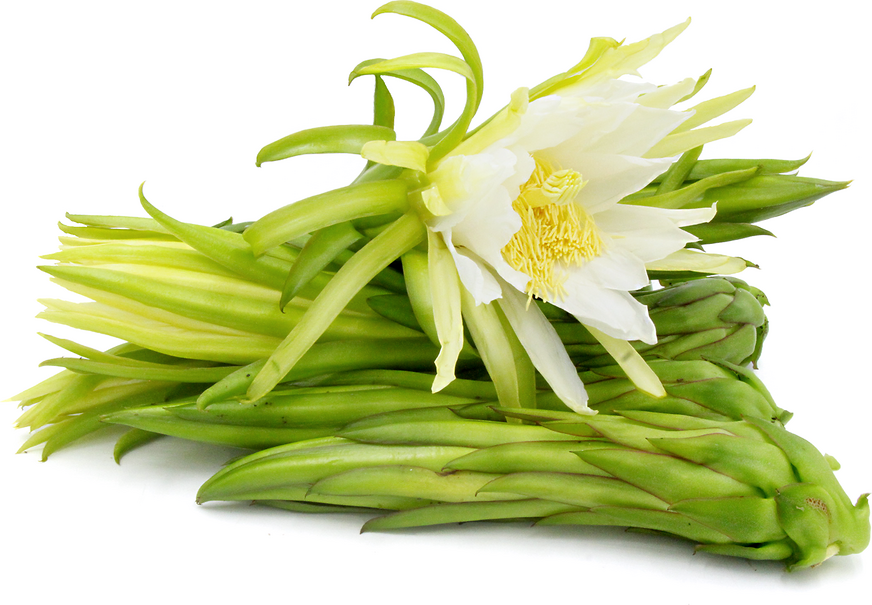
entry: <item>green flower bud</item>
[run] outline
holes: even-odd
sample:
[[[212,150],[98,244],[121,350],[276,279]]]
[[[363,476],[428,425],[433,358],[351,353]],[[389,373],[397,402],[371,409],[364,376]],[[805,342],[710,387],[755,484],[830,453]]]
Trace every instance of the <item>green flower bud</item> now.
[[[200,489],[198,502],[253,499],[291,510],[306,510],[304,506],[344,502],[348,507],[378,509],[393,498],[399,500],[394,512],[366,522],[363,532],[482,520],[529,519],[540,525],[616,525],[655,531],[691,540],[700,551],[756,559],[782,560],[791,569],[817,565],[832,556],[861,552],[870,542],[869,507],[865,494],[853,506],[834,477],[827,460],[811,444],[784,430],[779,423],[752,418],[722,422],[672,414],[634,412],[621,416],[586,416],[565,412],[534,411],[520,413],[539,427],[456,417],[451,420],[430,410],[393,422],[389,414],[343,431],[341,437],[273,448],[236,461],[207,481]]]

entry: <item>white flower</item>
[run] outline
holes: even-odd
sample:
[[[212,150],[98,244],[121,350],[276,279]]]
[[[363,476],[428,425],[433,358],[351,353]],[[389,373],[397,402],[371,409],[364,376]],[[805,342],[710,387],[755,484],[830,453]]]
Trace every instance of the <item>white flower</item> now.
[[[644,95],[657,89],[652,85],[610,80],[588,87],[578,87],[526,103],[524,90],[515,94],[511,108],[518,117],[514,130],[473,154],[457,153],[447,158],[428,176],[433,186],[423,198],[432,215],[427,222],[430,229],[441,234],[456,264],[462,282],[479,303],[487,303],[504,296],[497,275],[516,289],[565,309],[581,322],[615,338],[656,343],[656,331],[646,309],[628,293],[648,284],[646,264],[669,256],[697,238],[679,228],[711,220],[714,209],[670,210],[617,203],[624,197],[639,190],[668,168],[674,158],[645,158],[646,153],[692,114],[639,104]],[[464,146],[469,148],[488,135],[486,127]]]
[[[665,87],[619,80],[653,58],[687,26],[688,22],[629,46],[604,38],[593,39],[587,55],[575,67],[531,90],[516,90],[509,105],[445,156],[428,162],[426,147],[414,142],[370,142],[361,151],[367,159],[426,173],[428,182],[420,192],[419,212],[430,230],[430,268],[440,267],[430,275],[437,341],[441,346],[434,391],[454,378],[454,364],[462,344],[462,326],[458,312],[460,294],[444,287],[445,266],[454,264],[460,281],[477,305],[496,301],[535,366],[566,405],[577,411],[590,413],[583,385],[559,337],[531,299],[538,297],[568,311],[590,330],[639,388],[657,396],[666,394],[657,377],[628,342],[635,339],[654,345],[657,333],[646,309],[629,294],[649,283],[647,268],[725,273],[743,269],[744,261],[686,250],[684,245],[697,239],[680,228],[713,219],[715,208],[675,210],[618,203],[625,197],[642,189],[672,164],[676,155],[707,142],[735,134],[749,121],[735,121],[708,128],[695,128],[724,113],[747,97],[746,90],[699,105],[692,111],[673,111],[671,106],[696,92],[696,82],[690,79]]]

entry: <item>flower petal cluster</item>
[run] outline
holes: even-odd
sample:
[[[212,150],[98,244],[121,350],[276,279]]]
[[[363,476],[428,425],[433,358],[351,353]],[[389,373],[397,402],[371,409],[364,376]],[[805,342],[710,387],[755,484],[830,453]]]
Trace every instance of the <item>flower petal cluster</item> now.
[[[528,102],[526,89],[518,90],[505,113],[514,119],[495,120],[476,133],[428,175],[432,185],[423,197],[431,216],[426,220],[430,229],[441,234],[456,263],[460,279],[478,303],[488,303],[505,295],[501,281],[520,291],[545,300],[573,314],[579,321],[617,339],[656,343],[656,333],[646,309],[628,293],[649,283],[645,264],[668,257],[696,238],[680,228],[712,219],[715,209],[673,210],[618,203],[623,197],[640,190],[668,168],[675,158],[648,158],[646,154],[693,114],[656,106],[675,102],[654,85],[611,79],[585,86],[576,85]],[[687,86],[675,85],[673,97]],[[652,102],[645,97],[656,93],[658,101]]]

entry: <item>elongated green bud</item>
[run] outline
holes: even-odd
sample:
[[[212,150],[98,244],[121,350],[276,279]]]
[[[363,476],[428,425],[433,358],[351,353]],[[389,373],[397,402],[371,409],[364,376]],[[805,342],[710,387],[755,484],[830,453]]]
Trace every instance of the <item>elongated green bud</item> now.
[[[853,505],[837,482],[825,457],[806,441],[785,431],[779,423],[753,418],[725,423],[682,415],[635,411],[621,416],[594,416],[530,411],[528,419],[538,418],[539,427],[471,420],[370,423],[370,427],[343,431],[346,440],[303,442],[260,452],[224,468],[201,487],[197,502],[256,499],[293,510],[306,510],[301,504],[332,504],[345,497],[349,506],[366,506],[366,500],[401,498],[396,512],[367,521],[362,531],[386,530],[458,522],[528,518],[540,525],[613,525],[652,530],[694,541],[699,551],[756,559],[782,560],[791,569],[817,565],[832,556],[859,553],[869,544],[869,507],[866,494]],[[451,448],[464,452],[451,458]],[[305,492],[297,487],[302,483],[310,486]]]

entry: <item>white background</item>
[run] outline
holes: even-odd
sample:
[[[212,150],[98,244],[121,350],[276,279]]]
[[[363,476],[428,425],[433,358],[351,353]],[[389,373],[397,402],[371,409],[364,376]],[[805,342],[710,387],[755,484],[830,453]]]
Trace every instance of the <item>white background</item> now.
[[[141,215],[135,190],[144,179],[151,203],[179,218],[209,224],[225,219],[251,220],[284,203],[348,183],[360,161],[338,155],[296,159],[255,168],[253,159],[261,146],[299,129],[322,125],[370,122],[371,81],[364,78],[346,87],[346,75],[360,60],[433,50],[452,52],[439,34],[414,21],[391,15],[368,20],[377,2],[158,2],[5,2],[0,5],[0,197],[3,211],[2,396],[10,396],[51,373],[37,363],[59,352],[34,333],[68,334],[35,318],[38,298],[61,295],[34,266],[56,247],[56,225],[65,212]],[[195,506],[196,488],[234,452],[168,440],[132,453],[116,467],[108,439],[89,440],[40,463],[38,453],[14,454],[27,435],[10,427],[18,413],[11,402],[0,407],[0,546],[7,562],[0,564],[0,595],[48,601],[61,595],[80,594],[94,602],[198,599],[213,602],[365,599],[387,602],[549,602],[609,602],[688,603],[836,601],[858,589],[870,592],[872,554],[832,559],[818,569],[787,575],[776,565],[698,555],[685,543],[609,529],[550,529],[511,525],[476,525],[358,536],[362,516],[306,516],[242,506]],[[561,1],[497,2],[438,0],[434,4],[461,22],[479,46],[486,72],[482,119],[503,105],[514,88],[533,85],[577,62],[592,35],[638,40],[693,16],[693,25],[642,73],[662,85],[715,68],[702,99],[757,84],[757,93],[730,117],[753,117],[756,122],[732,140],[708,146],[704,157],[813,157],[799,174],[855,183],[816,205],[764,224],[780,237],[738,242],[725,249],[760,263],[744,277],[769,293],[772,327],[760,373],[781,406],[797,414],[788,427],[842,461],[838,476],[852,499],[872,488],[868,442],[870,429],[869,270],[872,191],[866,2],[855,1],[803,2]],[[426,95],[394,81],[400,138],[416,138],[430,118]],[[463,103],[458,77],[441,77],[449,97],[449,122]]]

